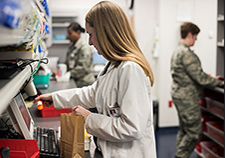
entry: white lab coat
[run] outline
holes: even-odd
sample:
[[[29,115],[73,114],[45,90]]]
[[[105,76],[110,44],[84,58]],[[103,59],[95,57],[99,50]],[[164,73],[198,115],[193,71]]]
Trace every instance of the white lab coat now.
[[[55,92],[52,95],[55,108],[66,108],[80,105],[86,108],[90,108],[97,107],[99,114],[95,113],[89,114],[85,122],[85,126],[88,132],[98,138],[98,146],[102,152],[104,158],[156,158],[156,152],[154,131],[153,122],[153,110],[151,96],[151,86],[149,78],[145,74],[142,68],[137,63],[129,61],[124,61],[115,69],[109,62],[103,71],[99,75],[96,82],[93,85],[86,87],[66,90]],[[104,75],[104,72],[108,65],[109,67]]]

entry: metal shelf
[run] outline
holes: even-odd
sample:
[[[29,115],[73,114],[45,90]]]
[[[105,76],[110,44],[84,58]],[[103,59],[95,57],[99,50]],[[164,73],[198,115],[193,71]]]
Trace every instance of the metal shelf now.
[[[53,22],[52,27],[66,27],[66,28],[71,24],[68,22],[64,22],[66,23],[54,23]]]
[[[206,108],[202,106],[200,106],[201,109],[219,118],[223,120],[224,120],[224,117],[221,116],[210,111]]]
[[[24,13],[23,14],[20,18],[19,24],[18,28],[13,28],[15,29],[10,28],[0,25],[1,36],[0,41],[0,46],[4,46],[19,45],[26,42],[31,42],[32,40],[36,40],[34,38],[37,33],[35,28],[37,23],[37,20],[34,18],[33,17],[34,12],[33,7],[34,5],[36,10],[37,7],[38,9],[37,8],[38,13],[40,10],[42,10],[41,12],[43,12],[43,7],[42,6],[39,1],[40,0],[32,0],[34,1],[29,1],[29,2],[27,6],[30,7],[28,12]],[[48,17],[44,14],[44,17],[46,22],[48,21]],[[32,2],[35,1],[35,4]],[[36,20],[36,21],[32,21],[32,20]],[[41,7],[42,7],[42,9],[40,9]]]
[[[1,102],[0,111],[0,116],[3,112],[8,106],[12,99],[18,92],[23,85],[27,79],[29,79],[31,73],[31,69],[29,65],[28,65],[17,75],[13,78],[12,79],[8,79],[0,80],[0,98]],[[34,62],[36,63],[32,63],[32,67],[34,68],[36,67],[38,63]]]
[[[27,33],[27,31],[25,29],[21,28],[15,29],[11,29],[6,27],[0,26],[1,35],[0,42],[0,46],[12,45],[17,44],[23,40]]]
[[[205,156],[196,149],[194,149],[194,152],[199,156],[202,158],[205,158]]]
[[[206,132],[203,132],[203,134],[212,140],[219,145],[224,148],[224,145],[216,140],[212,137]]]
[[[53,44],[70,44],[70,41],[68,40],[53,40]]]
[[[13,46],[20,43],[22,44],[23,42],[27,42],[29,41],[25,39],[34,40],[29,38],[34,33],[28,30],[27,28],[29,23],[29,20],[31,19],[24,17],[31,14],[33,14],[33,6],[35,1],[36,7],[37,7],[44,13],[46,13],[42,5],[41,5],[39,0],[31,0],[33,1],[29,1],[29,3],[31,11],[22,16],[25,16],[21,19],[19,27],[16,29],[11,29],[6,27],[0,26],[1,36],[0,42],[0,46],[8,46],[12,45]],[[31,69],[30,65],[28,65],[20,72],[14,77],[10,79],[0,79],[0,98],[1,102],[0,109],[0,115],[5,111],[12,99],[18,92],[24,84],[31,76]],[[34,52],[20,52],[26,55],[21,57],[26,59],[28,53],[30,59],[36,58],[34,56]],[[38,62],[37,62],[30,63],[34,70],[38,65]],[[1,52],[3,56],[3,54],[8,57],[12,55],[10,55],[6,52]],[[37,33],[33,35],[36,37]],[[12,54],[13,54],[13,52],[9,52]],[[18,53],[18,51],[16,55],[20,54]],[[33,42],[36,43],[36,41]]]

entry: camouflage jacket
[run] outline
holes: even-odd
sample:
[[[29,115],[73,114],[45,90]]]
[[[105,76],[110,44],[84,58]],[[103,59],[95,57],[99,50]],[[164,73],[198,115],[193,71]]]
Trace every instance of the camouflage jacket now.
[[[71,73],[71,76],[74,80],[77,86],[77,87],[81,87],[91,85],[95,80],[95,78],[92,71],[93,67],[93,53],[90,47],[81,39],[79,39],[75,44],[73,43],[69,48],[67,52],[66,62],[67,68]]]
[[[207,73],[203,72],[201,65],[201,63],[198,57],[189,47],[184,44],[180,42],[173,54],[171,60],[171,72],[172,78],[173,80],[171,93],[172,97],[177,98],[183,99],[184,98],[189,99],[196,98],[194,99],[199,99],[203,97],[203,88],[204,86],[213,87],[218,86],[222,84],[222,81],[219,80],[209,76]]]

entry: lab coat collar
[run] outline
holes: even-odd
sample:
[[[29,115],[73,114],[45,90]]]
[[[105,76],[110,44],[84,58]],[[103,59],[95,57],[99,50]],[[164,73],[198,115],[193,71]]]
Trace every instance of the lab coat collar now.
[[[99,76],[103,76],[108,73],[113,69],[114,69],[114,65],[109,61],[108,61],[105,66],[103,70],[100,72]]]

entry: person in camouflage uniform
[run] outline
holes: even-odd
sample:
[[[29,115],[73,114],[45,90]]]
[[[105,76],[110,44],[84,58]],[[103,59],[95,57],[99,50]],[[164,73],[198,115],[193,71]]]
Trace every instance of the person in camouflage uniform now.
[[[66,61],[67,68],[71,73],[71,78],[73,78],[78,88],[85,86],[91,85],[95,80],[94,74],[92,72],[93,67],[93,63],[92,58],[93,60],[93,54],[92,50],[88,44],[84,42],[81,38],[81,33],[85,33],[85,29],[81,27],[78,23],[74,22],[68,26],[67,31],[67,39],[69,39],[72,43],[67,52]]]
[[[180,29],[181,35],[181,40],[175,50],[172,56],[171,61],[171,73],[173,81],[172,85],[171,94],[173,102],[176,107],[179,119],[179,127],[177,136],[176,149],[176,158],[188,158],[193,151],[199,140],[201,135],[202,130],[201,121],[201,112],[200,107],[198,103],[199,99],[203,98],[203,90],[204,86],[213,87],[220,86],[224,84],[221,80],[211,77],[202,70],[201,63],[198,57],[189,47],[193,46],[197,38],[197,36],[200,30],[194,23],[186,22],[181,25]]]

